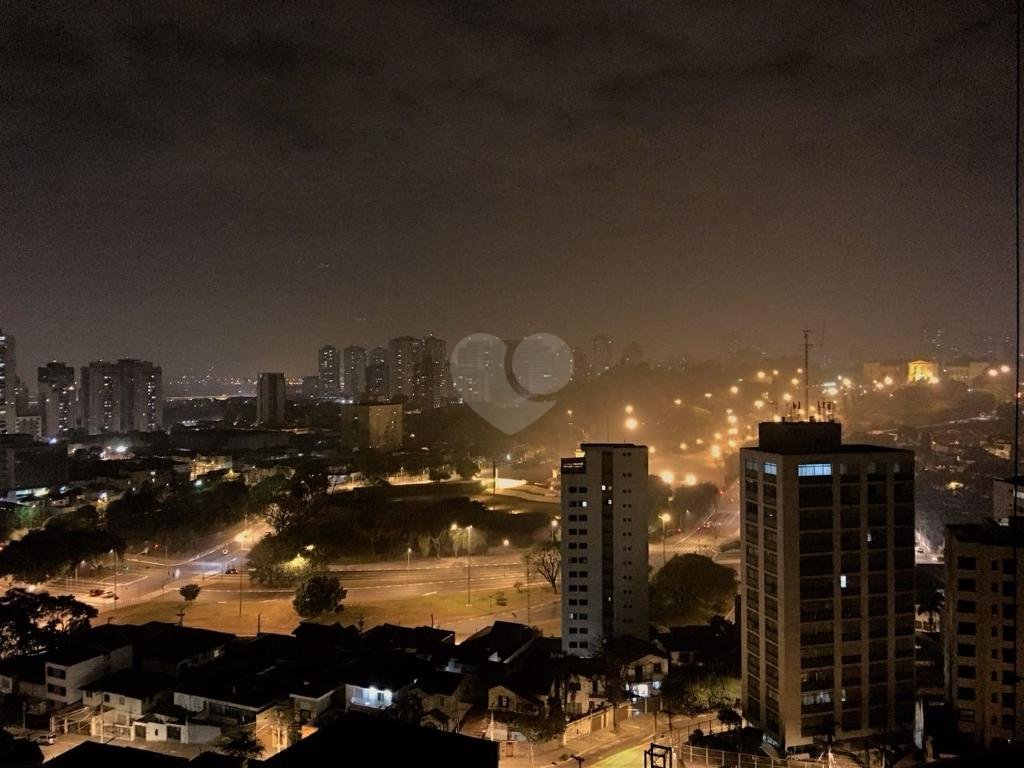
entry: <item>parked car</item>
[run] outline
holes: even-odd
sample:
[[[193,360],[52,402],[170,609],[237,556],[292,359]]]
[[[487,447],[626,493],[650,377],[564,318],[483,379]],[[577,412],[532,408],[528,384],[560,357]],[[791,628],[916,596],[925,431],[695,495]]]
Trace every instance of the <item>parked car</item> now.
[[[55,733],[50,732],[48,733],[35,733],[30,736],[30,739],[33,743],[41,745],[52,745],[56,743],[57,737]]]
[[[89,596],[94,597],[98,597],[103,596],[104,590],[100,588],[94,588],[89,590]]]
[[[231,567],[233,568],[228,568],[223,572],[227,575],[237,575],[239,572],[237,568]]]

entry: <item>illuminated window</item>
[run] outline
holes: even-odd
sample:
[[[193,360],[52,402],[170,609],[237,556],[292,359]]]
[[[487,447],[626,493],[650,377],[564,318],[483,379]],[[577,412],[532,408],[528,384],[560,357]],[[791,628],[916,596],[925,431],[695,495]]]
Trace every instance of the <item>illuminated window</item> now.
[[[798,477],[823,476],[828,476],[832,474],[832,469],[831,464],[824,463],[818,464],[800,464],[798,468]]]
[[[777,475],[777,466],[775,463],[767,462],[764,465],[764,474],[769,475]]]

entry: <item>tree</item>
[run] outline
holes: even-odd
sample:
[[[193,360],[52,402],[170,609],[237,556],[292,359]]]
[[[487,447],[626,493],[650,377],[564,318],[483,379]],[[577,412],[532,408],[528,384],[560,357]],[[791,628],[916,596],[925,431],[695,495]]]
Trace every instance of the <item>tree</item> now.
[[[92,529],[80,528],[64,529],[59,526],[49,526],[45,528],[31,530],[20,540],[12,541],[0,553],[0,576],[7,575],[17,580],[33,583],[43,582],[66,574],[80,562],[93,560],[112,551],[124,552],[124,540],[105,529]]]
[[[732,607],[737,590],[736,573],[730,568],[716,564],[710,558],[693,554],[673,556],[664,567],[657,572],[651,586],[651,614],[653,619],[667,623],[695,623],[707,621],[713,614],[726,614]]]
[[[554,593],[558,595],[558,582],[560,574],[561,562],[560,547],[556,544],[548,542],[537,546],[529,559],[535,572],[550,584]]]
[[[742,724],[742,718],[732,707],[722,707],[717,714],[717,719],[731,731]]]
[[[183,597],[186,602],[192,602],[196,600],[202,589],[202,587],[194,583],[190,583],[179,588],[179,594]]]
[[[683,485],[674,489],[672,493],[672,503],[681,523],[686,522],[684,517],[688,512],[692,521],[696,521],[711,512],[719,497],[719,488],[712,483],[705,482],[693,486]]]
[[[9,589],[0,600],[0,657],[31,654],[52,649],[90,628],[90,620],[98,614],[97,609],[79,601],[70,595],[51,595],[46,592],[31,593],[22,588]]]
[[[221,751],[245,764],[250,760],[258,758],[264,752],[264,745],[253,733],[244,730],[237,733],[221,746]]]
[[[451,472],[444,467],[431,467],[428,472],[428,477],[431,481],[436,482],[451,479]]]
[[[298,587],[293,603],[296,612],[302,617],[306,618],[319,615],[331,611],[338,610],[346,594],[346,590],[342,588],[338,577],[325,574],[311,576]]]
[[[464,480],[471,480],[479,473],[480,469],[479,465],[468,456],[464,456],[456,460],[454,467],[456,473]]]
[[[560,710],[549,710],[538,714],[522,713],[495,713],[509,728],[522,734],[530,744],[532,764],[535,744],[544,743],[560,737],[564,734],[566,727],[565,717]]]

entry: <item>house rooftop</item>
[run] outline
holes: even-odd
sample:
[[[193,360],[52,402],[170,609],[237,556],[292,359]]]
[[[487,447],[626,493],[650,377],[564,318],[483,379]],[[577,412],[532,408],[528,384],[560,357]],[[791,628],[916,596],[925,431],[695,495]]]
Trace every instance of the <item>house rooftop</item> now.
[[[1018,518],[1015,525],[1001,525],[994,520],[986,519],[976,523],[947,525],[947,536],[961,543],[979,544],[1012,548],[1015,538],[1018,546],[1024,544],[1024,518]]]
[[[419,676],[415,681],[414,687],[427,694],[450,695],[454,694],[464,679],[464,676],[453,672],[431,670]]]
[[[136,699],[145,699],[171,689],[174,683],[174,679],[165,675],[134,669],[128,669],[112,673],[80,687],[85,691],[109,693]]]
[[[174,768],[187,765],[188,761],[184,758],[147,750],[85,741],[47,762],[47,768],[95,768],[99,766],[106,768]]]
[[[455,635],[453,630],[429,627],[425,626],[409,627],[385,623],[372,628],[363,634],[362,638],[365,645],[381,649],[397,649],[409,651],[421,651],[428,652],[434,650],[443,645],[454,645]]]
[[[443,755],[443,763],[448,768],[498,768],[498,743],[410,724],[377,715],[346,713],[308,737],[264,761],[263,764],[271,768],[301,767],[338,764],[339,756],[354,765],[371,764],[401,765],[423,762],[424,756]]]

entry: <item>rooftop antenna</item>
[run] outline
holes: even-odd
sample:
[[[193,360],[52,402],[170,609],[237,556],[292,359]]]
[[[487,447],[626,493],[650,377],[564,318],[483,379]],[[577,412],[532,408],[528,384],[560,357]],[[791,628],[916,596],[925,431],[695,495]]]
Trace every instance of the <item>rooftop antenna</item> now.
[[[809,394],[809,359],[810,349],[813,345],[810,340],[811,330],[806,328],[802,331],[804,339],[803,345],[804,347],[804,397],[803,401],[806,405],[810,403]],[[809,411],[805,411],[805,418],[810,419]]]

